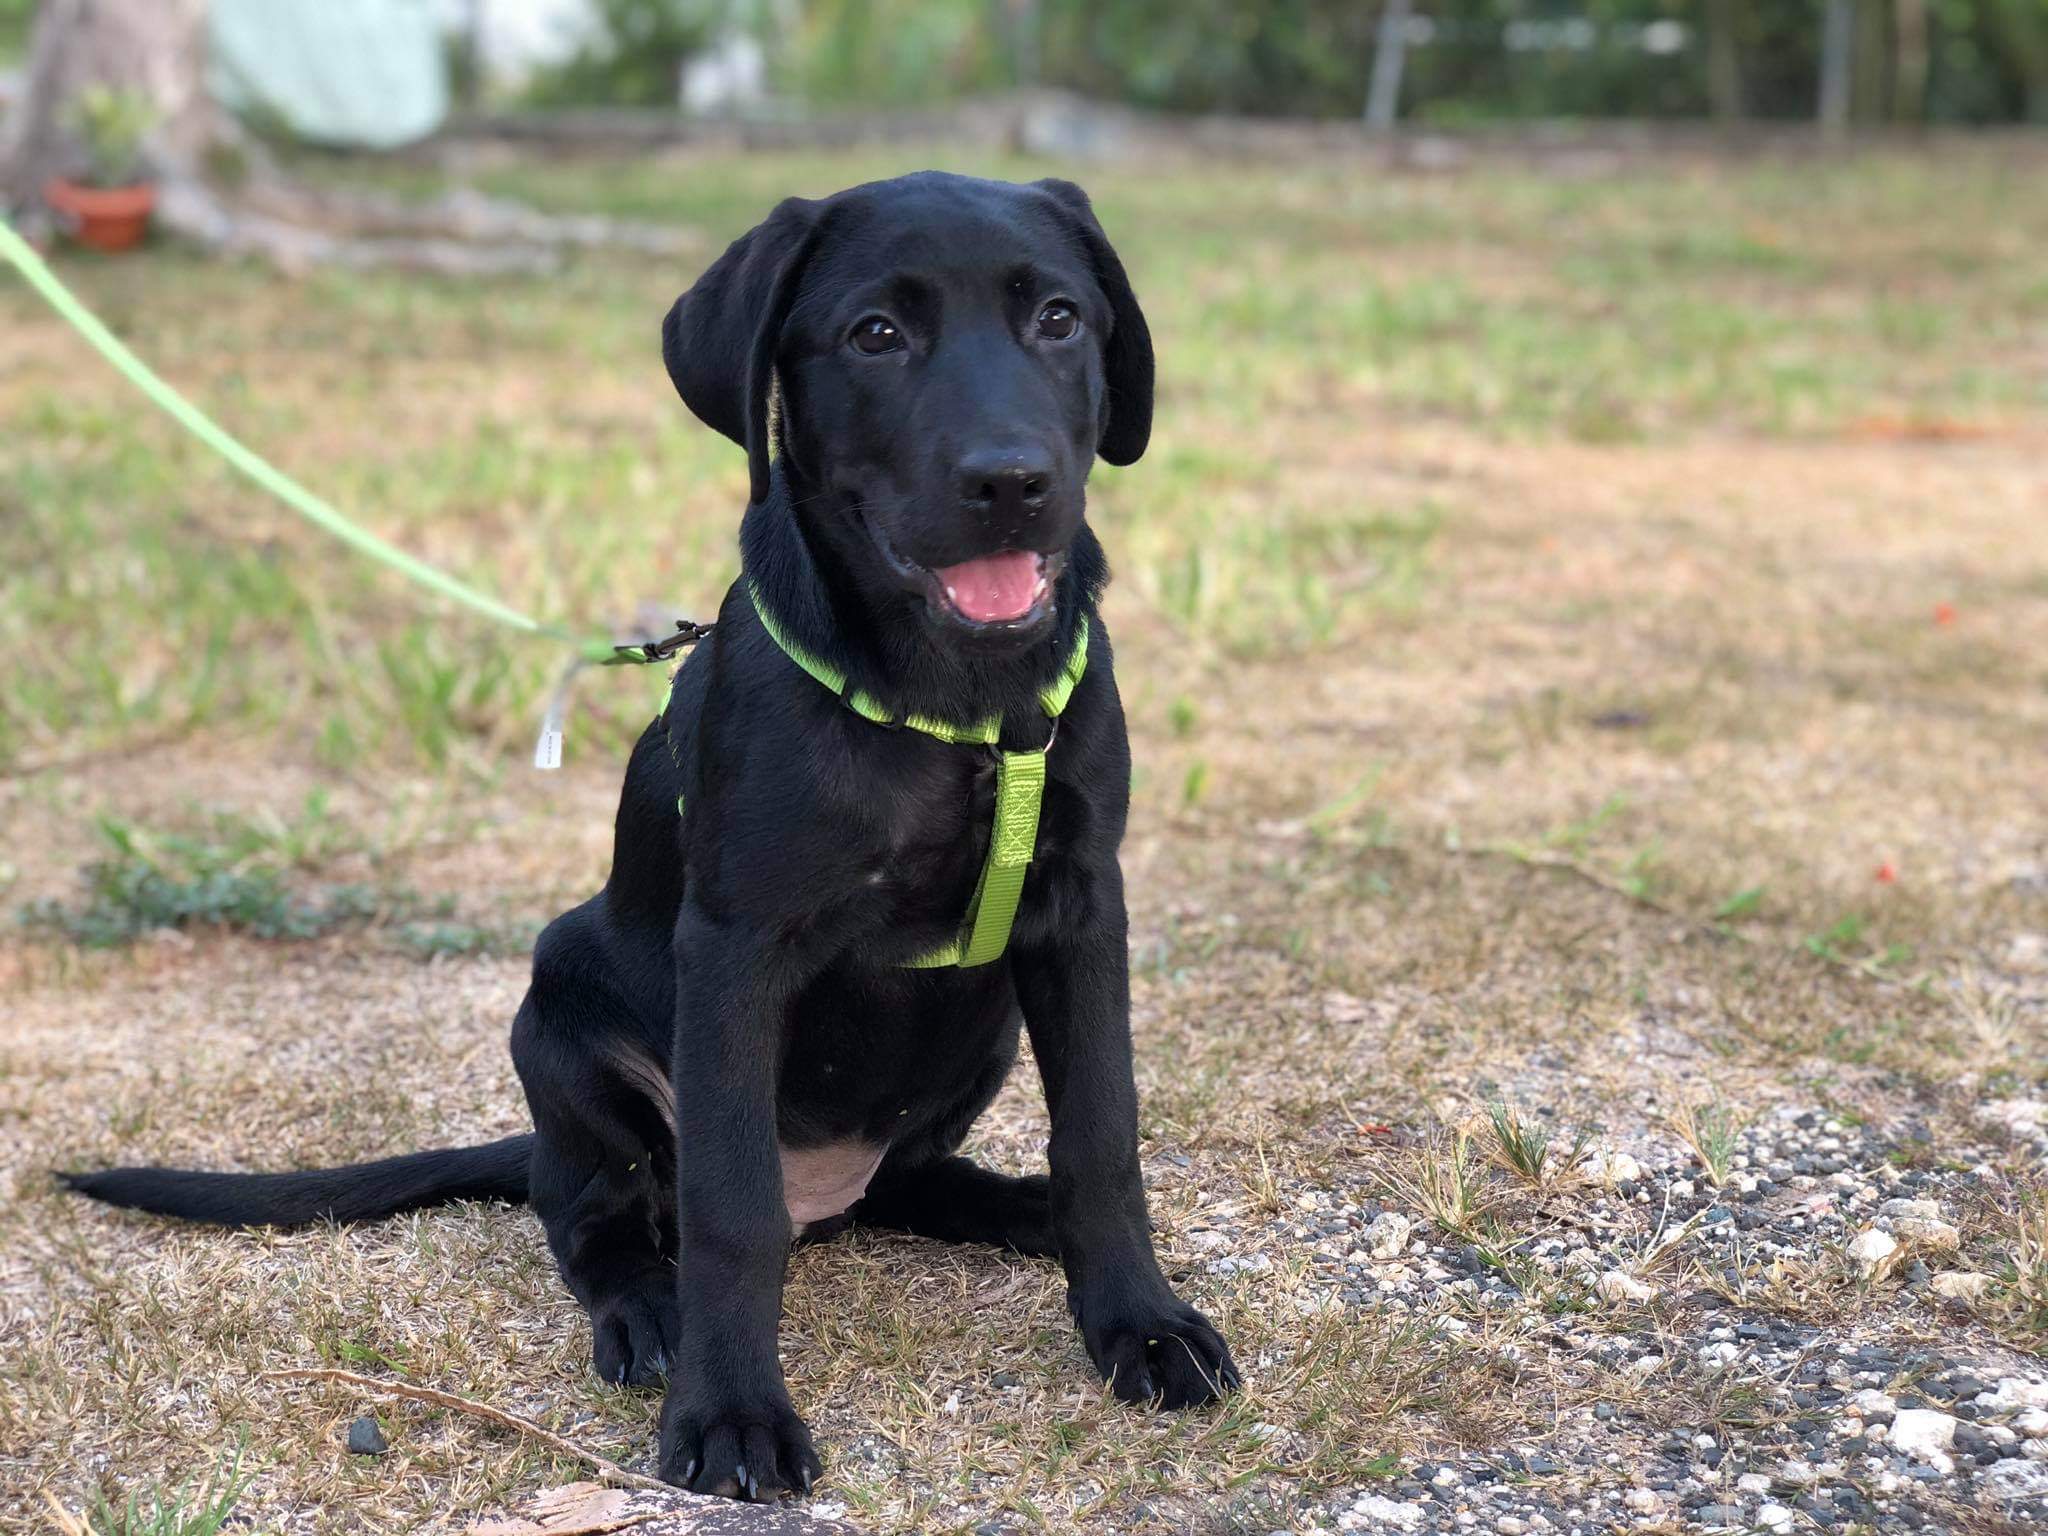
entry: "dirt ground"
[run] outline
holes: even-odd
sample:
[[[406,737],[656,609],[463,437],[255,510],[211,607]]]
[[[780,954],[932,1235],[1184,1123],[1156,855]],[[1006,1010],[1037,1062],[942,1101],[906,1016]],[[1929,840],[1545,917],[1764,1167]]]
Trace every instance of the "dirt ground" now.
[[[1195,398],[1163,453],[1210,528],[1274,507],[1402,509],[1384,537],[1301,525],[1268,566],[1254,550],[1192,598],[1130,471],[1109,484],[1096,515],[1121,576],[1108,603],[1139,769],[1126,857],[1145,1166],[1163,1262],[1232,1340],[1247,1387],[1220,1410],[1157,1418],[1106,1399],[1070,1326],[1057,1266],[859,1231],[791,1259],[783,1360],[829,1467],[813,1506],[870,1531],[2019,1530],[2048,1516],[2048,396],[2048,329],[2033,310],[1997,343],[2023,382],[1982,411],[1870,410],[1796,430],[1523,431],[1381,397],[1257,427],[1286,448],[1240,482],[1188,467],[1210,404]],[[78,900],[78,867],[107,853],[94,821],[191,828],[219,806],[301,832],[266,844],[307,890],[364,882],[484,937],[421,957],[387,912],[288,941],[200,923],[103,949],[33,924],[0,941],[0,1523],[31,1527],[104,1491],[173,1490],[241,1449],[238,1529],[458,1529],[588,1469],[465,1415],[265,1373],[323,1364],[444,1389],[522,1414],[631,1468],[649,1469],[658,1399],[593,1380],[586,1327],[525,1212],[467,1205],[357,1229],[220,1235],[107,1212],[56,1192],[47,1170],[120,1160],[281,1169],[503,1135],[525,1122],[503,1041],[526,971],[513,939],[603,878],[619,762],[584,740],[561,775],[506,769],[336,767],[286,724],[243,712],[124,749],[122,733],[52,732],[0,785],[9,904]],[[1012,1171],[1043,1165],[1045,1108],[1026,1064],[975,1137],[976,1154]],[[374,1411],[389,1451],[349,1455],[347,1426]],[[636,695],[601,680],[582,692],[630,723]],[[1340,618],[1304,637],[1301,615],[1328,601]]]

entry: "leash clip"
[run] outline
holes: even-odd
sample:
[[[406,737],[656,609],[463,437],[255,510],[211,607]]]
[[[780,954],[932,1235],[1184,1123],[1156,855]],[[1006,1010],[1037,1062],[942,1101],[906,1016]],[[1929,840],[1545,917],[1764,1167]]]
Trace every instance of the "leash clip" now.
[[[615,654],[630,660],[654,662],[668,660],[682,649],[697,642],[710,634],[715,627],[715,623],[700,624],[679,618],[676,622],[676,633],[657,640],[635,645],[619,645],[614,647]]]

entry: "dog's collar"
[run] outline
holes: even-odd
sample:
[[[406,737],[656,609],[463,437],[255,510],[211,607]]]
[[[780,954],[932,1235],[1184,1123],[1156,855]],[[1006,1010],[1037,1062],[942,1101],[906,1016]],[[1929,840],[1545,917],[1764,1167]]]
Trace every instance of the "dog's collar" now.
[[[1024,752],[999,749],[1001,719],[997,716],[967,727],[921,714],[895,715],[867,691],[850,687],[849,676],[792,640],[772,615],[759,590],[749,582],[749,595],[765,632],[794,664],[866,720],[892,728],[910,728],[949,744],[989,746],[997,763],[995,810],[988,855],[959,936],[937,950],[906,963],[907,968],[975,967],[998,959],[1006,950],[1027,870],[1034,853],[1050,737],[1044,747]],[[1055,728],[1086,668],[1089,629],[1085,614],[1078,623],[1071,653],[1056,679],[1039,691],[1039,702]]]
[[[790,660],[856,713],[878,725],[913,729],[953,745],[997,745],[1002,721],[997,716],[966,726],[918,713],[896,715],[866,690],[851,688],[848,676],[792,639],[770,610],[760,590],[750,580],[747,591],[764,630]],[[1085,615],[1078,622],[1072,650],[1058,677],[1039,692],[1040,705],[1049,719],[1057,721],[1086,670],[1089,629]]]

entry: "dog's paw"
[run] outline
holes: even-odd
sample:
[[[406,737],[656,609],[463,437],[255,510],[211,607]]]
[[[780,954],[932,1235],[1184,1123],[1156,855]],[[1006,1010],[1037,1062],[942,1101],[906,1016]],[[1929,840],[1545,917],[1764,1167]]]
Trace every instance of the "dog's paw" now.
[[[679,1313],[673,1275],[656,1272],[594,1304],[591,1310],[593,1367],[601,1380],[615,1384],[642,1387],[655,1385],[665,1378],[677,1348]]]
[[[1049,1176],[1041,1174],[1016,1178],[1011,1185],[1009,1207],[1003,1212],[1005,1244],[1014,1251],[1027,1256],[1058,1257],[1059,1247],[1051,1215]]]
[[[1152,1309],[1148,1319],[1140,1308],[1098,1323],[1082,1310],[1081,1325],[1084,1341],[1097,1367],[1117,1398],[1131,1404],[1154,1404],[1171,1410],[1209,1403],[1242,1384],[1224,1339],[1199,1311],[1169,1297]]]
[[[823,1470],[808,1430],[785,1396],[761,1403],[702,1402],[685,1389],[671,1391],[664,1405],[660,1442],[660,1474],[664,1480],[698,1494],[770,1503],[786,1493],[809,1492]]]

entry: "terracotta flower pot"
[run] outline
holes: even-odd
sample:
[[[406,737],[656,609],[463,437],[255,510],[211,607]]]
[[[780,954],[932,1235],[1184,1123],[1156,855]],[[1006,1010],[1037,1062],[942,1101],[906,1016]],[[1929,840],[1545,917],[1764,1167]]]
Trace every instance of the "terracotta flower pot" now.
[[[45,183],[44,197],[52,209],[72,222],[72,232],[82,244],[108,253],[131,249],[143,239],[156,199],[156,187],[149,182],[121,188],[97,188],[58,178]]]

